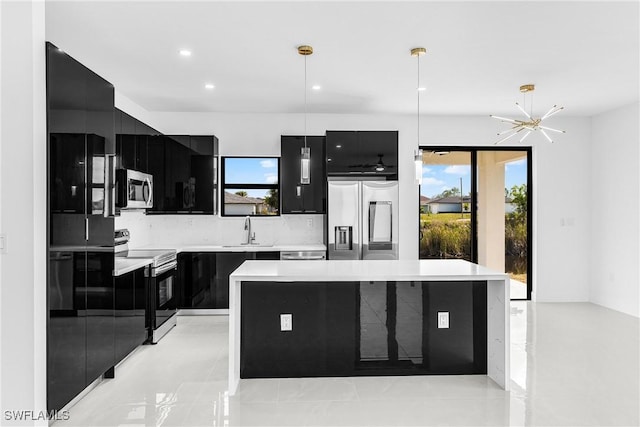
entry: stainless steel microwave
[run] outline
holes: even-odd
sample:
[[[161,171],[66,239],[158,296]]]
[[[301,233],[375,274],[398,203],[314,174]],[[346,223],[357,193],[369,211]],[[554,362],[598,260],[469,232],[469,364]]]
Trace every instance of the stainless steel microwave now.
[[[153,207],[153,176],[142,172],[128,169],[121,169],[116,172],[117,199],[115,204],[122,209],[145,209]]]

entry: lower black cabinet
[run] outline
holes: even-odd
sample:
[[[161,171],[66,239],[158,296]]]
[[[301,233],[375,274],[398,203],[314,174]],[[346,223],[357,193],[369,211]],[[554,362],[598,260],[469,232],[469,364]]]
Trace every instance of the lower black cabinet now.
[[[229,275],[246,260],[279,260],[279,252],[269,252],[210,252],[182,253],[178,255],[178,281],[181,292],[181,301],[180,308],[189,309],[229,309]]]
[[[134,271],[115,278],[115,362],[116,364],[123,360],[126,356],[138,346],[145,342],[147,335],[147,331],[145,327],[145,307],[146,305],[144,267]]]
[[[379,281],[353,282],[248,282],[241,284],[241,343],[240,378],[339,376],[357,376],[449,374],[487,374],[487,313],[486,282],[411,282]],[[438,328],[438,314],[441,310],[450,313],[450,328]],[[292,330],[281,331],[280,317],[289,313],[292,317]]]
[[[356,358],[356,343],[357,283],[325,283],[319,282],[293,283],[242,282],[241,321],[242,346],[240,374],[241,378],[328,376],[353,375]],[[284,313],[292,315],[292,331],[280,331],[280,315]]]

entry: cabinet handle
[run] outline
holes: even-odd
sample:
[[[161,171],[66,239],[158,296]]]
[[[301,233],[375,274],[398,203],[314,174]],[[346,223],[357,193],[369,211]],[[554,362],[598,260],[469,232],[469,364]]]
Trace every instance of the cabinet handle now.
[[[104,208],[103,213],[104,217],[113,217],[115,214],[115,180],[116,160],[116,156],[113,154],[107,154],[105,157],[105,169],[104,192]]]
[[[88,241],[89,239],[89,218],[87,217],[85,217],[85,240]]]
[[[301,197],[301,186],[299,185],[297,186],[296,187],[296,195],[297,197]]]

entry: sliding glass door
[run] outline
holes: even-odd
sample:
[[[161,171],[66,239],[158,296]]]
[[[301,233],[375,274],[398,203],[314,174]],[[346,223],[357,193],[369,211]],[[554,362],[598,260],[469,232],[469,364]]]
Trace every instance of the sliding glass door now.
[[[468,260],[511,275],[511,299],[530,299],[531,289],[531,252],[530,248],[531,224],[530,188],[531,166],[531,148],[513,149],[450,147],[423,147],[423,182],[420,188],[420,234],[419,259],[442,259],[455,258]]]

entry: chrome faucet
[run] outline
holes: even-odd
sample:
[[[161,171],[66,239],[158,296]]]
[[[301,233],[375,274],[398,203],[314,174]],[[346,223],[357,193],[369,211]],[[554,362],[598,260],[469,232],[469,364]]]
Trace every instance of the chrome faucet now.
[[[255,232],[252,236],[251,225],[251,221],[250,216],[246,216],[245,218],[244,227],[244,231],[246,234],[246,240],[241,244],[245,244],[247,245],[252,244],[255,239]]]

